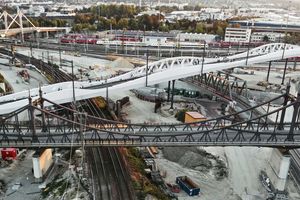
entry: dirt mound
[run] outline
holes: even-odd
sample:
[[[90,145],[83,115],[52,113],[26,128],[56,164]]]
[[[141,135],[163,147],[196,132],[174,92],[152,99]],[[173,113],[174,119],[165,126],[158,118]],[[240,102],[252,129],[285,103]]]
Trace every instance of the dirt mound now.
[[[203,150],[199,149],[195,147],[165,147],[163,150],[164,157],[169,160],[178,163],[184,167],[190,168],[196,170],[206,173],[210,172],[212,169],[212,173],[218,181],[228,176],[228,170],[225,163],[217,157]]]
[[[120,69],[133,69],[134,67],[134,65],[130,63],[127,59],[123,58],[117,58],[117,59],[110,63],[107,67],[111,68]]]
[[[183,166],[194,169],[205,172],[206,171],[212,167],[212,162],[208,159],[197,153],[191,151],[187,151],[179,160],[178,163],[182,165]]]

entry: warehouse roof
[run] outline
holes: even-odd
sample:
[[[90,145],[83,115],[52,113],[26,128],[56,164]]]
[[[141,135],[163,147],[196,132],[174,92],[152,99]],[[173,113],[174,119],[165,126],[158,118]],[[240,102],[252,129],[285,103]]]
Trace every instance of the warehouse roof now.
[[[198,112],[190,111],[191,112],[186,112],[186,114],[190,115],[192,118],[197,119],[202,119],[206,117],[204,116]]]

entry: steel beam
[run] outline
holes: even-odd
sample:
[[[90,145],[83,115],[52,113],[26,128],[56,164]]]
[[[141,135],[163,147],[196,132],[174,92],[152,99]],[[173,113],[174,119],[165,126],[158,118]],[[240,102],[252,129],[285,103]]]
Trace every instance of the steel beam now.
[[[286,90],[286,94],[284,98],[284,100],[283,107],[287,106],[287,104],[289,100],[290,86],[291,88],[290,83],[289,81],[287,84]],[[284,121],[286,110],[284,107],[281,114],[280,123],[278,127],[278,130],[283,130],[284,128]]]

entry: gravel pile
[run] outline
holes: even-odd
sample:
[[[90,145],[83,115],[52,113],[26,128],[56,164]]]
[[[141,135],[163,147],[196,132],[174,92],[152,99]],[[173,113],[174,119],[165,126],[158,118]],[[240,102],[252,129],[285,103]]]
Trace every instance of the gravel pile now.
[[[11,160],[0,160],[0,168],[5,168],[9,166],[13,161]]]
[[[6,186],[3,180],[0,180],[0,196],[4,195],[6,191]]]
[[[165,147],[163,150],[164,157],[169,160],[178,163],[184,167],[189,168],[200,171],[204,173],[209,173],[212,169],[212,173],[218,181],[228,176],[228,170],[225,163],[217,157],[203,150],[199,149],[195,147]]]

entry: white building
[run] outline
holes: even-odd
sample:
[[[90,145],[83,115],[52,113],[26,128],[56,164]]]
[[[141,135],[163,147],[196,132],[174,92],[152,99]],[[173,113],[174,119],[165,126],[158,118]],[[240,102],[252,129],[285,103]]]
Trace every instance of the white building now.
[[[278,42],[282,41],[285,36],[286,35],[282,33],[268,32],[254,32],[253,34],[252,32],[251,38],[251,42],[260,42],[264,41],[264,39],[267,35],[268,41],[273,42]]]
[[[155,36],[147,35],[149,36],[145,36],[143,37],[143,41],[146,45],[153,46],[164,46],[167,42],[168,38],[163,36]]]
[[[251,33],[251,29],[243,28],[226,28],[225,36],[224,41],[227,42],[249,42],[250,40]]]
[[[207,34],[203,34],[199,33],[201,34],[195,33],[178,33],[176,37],[176,41],[185,42],[199,42],[203,41],[210,42],[214,40],[216,36],[217,35]]]
[[[28,11],[27,9],[27,13],[26,14],[31,17],[37,17],[41,15],[41,13],[44,13],[45,11],[44,7],[42,6],[36,6],[30,5]]]

